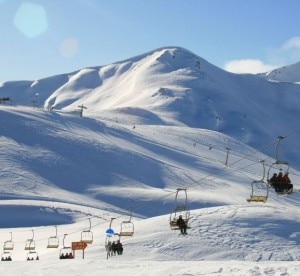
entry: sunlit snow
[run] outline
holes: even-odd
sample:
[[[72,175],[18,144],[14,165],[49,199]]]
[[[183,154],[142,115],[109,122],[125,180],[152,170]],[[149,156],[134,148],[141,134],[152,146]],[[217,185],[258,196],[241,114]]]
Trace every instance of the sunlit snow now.
[[[0,241],[3,245],[2,258],[11,255],[13,261],[2,261],[0,267],[1,275],[144,275],[296,275],[300,274],[299,149],[299,85],[288,80],[268,80],[261,76],[230,74],[219,69],[184,49],[169,47],[106,66],[84,69],[71,73],[40,80],[3,83],[0,87],[0,98],[9,97],[10,101],[0,105],[0,184],[1,197]],[[278,195],[270,188],[267,203],[248,203],[251,191],[251,183],[256,180],[266,180],[275,156],[278,135],[286,135],[279,146],[279,156],[290,164],[289,169],[295,192],[289,195]],[[186,236],[170,229],[169,218],[176,206],[175,197],[177,188],[187,189],[191,228]],[[124,221],[131,221],[134,225],[133,237],[121,237],[125,254],[108,258],[105,250],[106,230],[111,227],[118,234]],[[89,233],[93,236],[84,253],[76,251],[75,259],[59,260],[62,247],[70,247],[72,242],[81,241],[83,233]],[[49,238],[57,235],[59,239],[59,248],[47,248]],[[34,240],[35,249],[24,250],[28,240]],[[39,261],[26,261],[27,257],[39,255]],[[14,244],[13,250],[6,248],[11,239]],[[81,104],[86,107],[80,117],[79,112]],[[282,109],[278,110],[277,103],[281,101]]]

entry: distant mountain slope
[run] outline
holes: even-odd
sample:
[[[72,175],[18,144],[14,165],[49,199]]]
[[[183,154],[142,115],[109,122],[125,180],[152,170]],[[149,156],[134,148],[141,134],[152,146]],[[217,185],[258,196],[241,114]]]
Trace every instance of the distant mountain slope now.
[[[87,68],[71,73],[34,81],[10,82],[2,84],[0,88],[0,96],[5,97],[9,96],[12,100],[12,104],[33,105],[33,101],[47,109],[62,110],[68,112],[78,111],[80,105],[85,105],[84,116],[96,118],[109,118],[113,120],[128,118],[127,123],[187,126],[220,131],[254,147],[258,147],[276,140],[276,136],[289,134],[298,128],[300,92],[300,86],[296,84],[283,82],[271,82],[259,76],[245,74],[241,75],[229,73],[218,68],[196,55],[185,49],[177,47],[166,47],[127,60],[104,66]],[[294,151],[284,152],[283,158],[290,160],[295,164],[299,157]],[[289,148],[293,148],[298,146],[299,137],[291,136],[288,141]],[[265,149],[265,153],[273,154],[272,149]]]
[[[288,66],[287,66],[273,70],[269,72],[261,74],[258,74],[268,80],[272,81],[283,82],[296,83],[300,84],[300,62],[299,62]]]

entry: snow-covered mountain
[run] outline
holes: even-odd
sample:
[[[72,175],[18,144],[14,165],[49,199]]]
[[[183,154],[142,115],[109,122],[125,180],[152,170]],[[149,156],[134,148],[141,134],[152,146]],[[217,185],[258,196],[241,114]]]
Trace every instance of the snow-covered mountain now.
[[[0,222],[0,242],[8,241],[10,231],[16,246],[12,253],[14,262],[1,262],[0,273],[10,275],[99,275],[99,270],[108,275],[134,274],[139,275],[196,275],[201,273],[207,275],[254,275],[281,273],[296,275],[300,273],[299,228],[300,221],[299,206],[299,131],[297,119],[299,115],[299,84],[269,81],[260,76],[231,74],[216,67],[185,49],[174,47],[168,47],[110,65],[83,69],[72,73],[34,81],[4,82],[0,88],[0,98],[9,98],[0,108],[0,210],[2,214]],[[296,193],[280,196],[270,189],[267,203],[248,203],[252,182],[269,177],[278,135],[286,135],[279,147],[279,156],[290,163],[290,174]],[[62,249],[64,233],[68,234],[67,244],[81,239],[80,234],[89,227],[90,217],[95,241],[86,249],[86,260],[75,259],[68,264],[58,259],[60,249],[50,250],[46,248],[49,236],[53,236],[56,224]],[[134,237],[122,239],[125,247],[124,255],[105,260],[105,230],[110,226],[118,232],[122,221],[128,221],[131,216],[135,226]],[[176,206],[175,193],[177,188],[187,189],[188,208],[191,212],[190,228],[185,238],[169,228],[169,217]],[[24,242],[31,237],[33,231],[41,261],[30,264],[24,261],[28,252],[24,250]],[[78,112],[81,105],[85,106],[82,118]],[[261,161],[265,160],[265,173]]]
[[[40,107],[71,112],[79,109],[81,105],[87,108],[84,112],[85,116],[96,118],[111,117],[112,119],[121,118],[123,114],[130,115],[129,122],[139,124],[174,125],[208,129],[218,131],[231,136],[256,148],[269,142],[280,135],[286,135],[294,131],[298,127],[300,92],[300,85],[292,83],[288,83],[291,70],[297,75],[299,70],[293,66],[287,67],[284,71],[289,73],[281,77],[282,82],[269,81],[259,76],[247,74],[242,75],[229,73],[214,66],[198,56],[182,48],[170,47],[156,50],[127,60],[104,66],[87,68],[71,73],[33,81],[20,81],[3,83],[0,88],[0,97],[9,97],[14,105],[24,105],[31,106],[36,104]],[[284,153],[284,159],[294,160],[297,156],[292,149]],[[291,136],[288,142],[290,149],[298,146],[298,138]],[[265,151],[270,155],[275,153],[269,151]]]
[[[283,82],[295,83],[299,84],[300,82],[300,62],[298,62],[296,63],[291,65],[276,69],[266,73],[260,74],[259,75],[270,81]]]

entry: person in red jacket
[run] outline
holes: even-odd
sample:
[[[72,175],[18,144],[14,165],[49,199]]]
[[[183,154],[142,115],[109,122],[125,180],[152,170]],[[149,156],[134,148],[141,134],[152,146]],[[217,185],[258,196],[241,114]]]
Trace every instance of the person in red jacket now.
[[[291,181],[288,175],[290,174],[287,172],[283,175],[282,180],[283,190],[288,193],[291,193],[293,190],[293,184],[291,184]]]

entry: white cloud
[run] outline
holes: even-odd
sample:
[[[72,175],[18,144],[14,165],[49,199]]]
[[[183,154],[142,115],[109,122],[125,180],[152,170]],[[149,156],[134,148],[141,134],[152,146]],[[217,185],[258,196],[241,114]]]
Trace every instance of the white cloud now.
[[[233,60],[226,63],[224,67],[225,70],[234,73],[249,73],[254,74],[258,73],[267,72],[277,68],[277,66],[265,64],[260,60],[256,59],[242,59],[240,60]]]
[[[251,74],[267,72],[281,67],[295,63],[300,61],[300,36],[296,36],[291,38],[285,42],[278,48],[268,49],[266,53],[267,54],[266,58],[267,62],[265,62],[259,59],[244,59],[232,60],[225,63],[224,68],[227,71],[234,73],[251,73]]]
[[[300,37],[298,36],[299,37],[294,37],[285,42],[282,47],[284,50],[288,50],[292,49],[297,50],[300,52]]]

